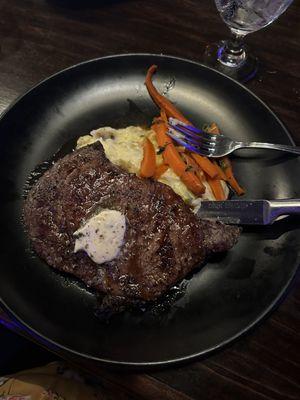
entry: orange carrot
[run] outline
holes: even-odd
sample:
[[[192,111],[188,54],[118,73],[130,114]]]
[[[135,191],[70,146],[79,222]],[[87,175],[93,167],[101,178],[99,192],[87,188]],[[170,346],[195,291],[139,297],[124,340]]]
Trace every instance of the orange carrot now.
[[[157,65],[153,65],[148,69],[146,77],[145,83],[149,93],[153,100],[161,110],[161,119],[166,123],[168,123],[168,117],[172,117],[176,118],[182,122],[191,125],[191,124],[177,108],[167,99],[159,93],[153,84],[152,79],[153,75],[157,69]],[[201,163],[200,167],[205,171],[212,176],[217,176],[217,171],[213,164],[206,158],[202,157]],[[176,151],[182,153],[181,148]],[[164,142],[168,143],[167,142],[166,138],[164,138]],[[162,146],[160,143],[159,145],[161,148]]]
[[[195,173],[196,177],[197,176],[201,183],[203,183],[203,180],[205,180],[205,176],[203,171],[191,156],[185,153],[182,153],[181,155],[184,160],[188,170],[189,170]]]
[[[168,118],[166,113],[164,109],[161,109],[160,112],[161,119],[167,124],[168,122]]]
[[[180,178],[185,174],[186,170],[186,166],[182,159],[181,158],[175,147],[170,145],[165,150],[163,154],[163,156],[165,163],[169,165],[172,169]]]
[[[196,175],[192,172],[185,172],[180,178],[182,181],[187,187],[194,195],[199,196],[205,193],[206,188],[205,187]]]
[[[183,115],[170,101],[160,94],[154,86],[152,82],[152,77],[154,73],[155,73],[157,69],[157,65],[153,65],[148,69],[145,81],[146,86],[149,93],[151,97],[156,104],[160,109],[164,110],[167,116],[168,117],[172,117],[177,119],[185,123],[190,124],[189,122]]]
[[[208,134],[209,133],[216,134],[220,134],[220,132],[219,128],[217,124],[213,122],[207,129]]]
[[[225,195],[220,179],[212,179],[208,173],[206,179],[211,188],[216,199],[217,200],[226,200]],[[198,175],[197,170],[199,171],[199,166],[194,160],[194,159],[185,154],[183,156],[186,161],[187,165],[190,166],[195,169],[196,174],[200,180],[202,178],[201,173],[202,171],[200,171],[200,176]],[[204,159],[208,161],[210,160]],[[194,156],[194,154],[191,155]]]
[[[218,172],[217,176],[216,176],[217,178],[225,181],[227,180],[226,176],[224,172],[217,162],[217,161],[214,160],[213,163],[215,166]]]
[[[143,159],[141,163],[140,172],[140,176],[146,178],[148,178],[154,176],[156,168],[156,156],[154,147],[151,141],[147,138],[146,137],[143,143]]]
[[[198,196],[205,192],[205,187],[195,174],[194,172],[187,171],[186,165],[177,151],[173,143],[171,138],[166,133],[168,129],[167,125],[160,119],[156,119],[155,123],[152,125],[152,129],[155,131],[158,144],[163,150],[162,155],[165,163],[169,165],[175,173],[183,182],[191,192]]]
[[[173,142],[170,136],[167,135],[167,130],[166,125],[162,119],[160,118],[155,118],[152,126],[152,130],[154,130],[156,134],[156,137],[158,145],[161,148],[165,148],[169,145],[172,144],[173,146]]]
[[[209,175],[212,179],[217,177],[218,173],[218,171],[215,165],[207,158],[199,155],[195,153],[191,153],[191,155],[196,162],[202,169],[203,171]]]
[[[177,151],[175,147],[168,146],[165,151],[165,162],[170,165],[174,172],[176,173],[191,192],[198,196],[205,192],[205,187],[196,175],[194,171],[189,171],[186,165],[181,158]]]
[[[232,167],[230,160],[226,157],[223,157],[220,161],[221,167],[223,170],[225,174],[226,178],[227,181],[232,188],[239,196],[244,194],[246,192],[245,191],[238,183],[233,174]]]
[[[238,183],[233,173],[232,165],[228,157],[222,157],[220,160],[220,164],[222,169],[224,172],[227,181],[232,188],[239,196],[245,193],[245,191]],[[220,131],[218,126],[214,123],[213,122],[207,130],[209,133],[220,134]]]
[[[227,200],[226,199],[225,194],[220,180],[218,179],[211,179],[207,174],[207,181],[212,190],[213,193],[217,201]]]
[[[200,193],[201,194],[205,192],[205,187],[199,178],[201,175],[202,168],[210,178],[214,177],[215,178],[224,177],[220,168],[205,157],[198,158],[199,161],[195,160],[201,169],[193,171],[186,171],[185,164],[181,158],[181,154],[182,152],[175,147],[172,140],[167,134],[167,125],[168,117],[173,117],[187,124],[192,125],[175,106],[167,99],[159,93],[153,84],[152,78],[157,69],[157,65],[152,65],[147,72],[145,83],[148,91],[153,100],[160,109],[161,111],[160,123],[157,119],[153,127],[156,134],[158,144],[163,151],[163,157],[166,164],[168,164],[194,194]],[[219,197],[226,197],[219,181],[218,183],[212,184]],[[217,125],[214,123],[209,127],[208,132],[215,133],[220,133]]]
[[[229,172],[227,175],[227,180],[229,184],[239,197],[240,196],[244,194],[245,194],[245,190],[239,185],[236,179],[232,174],[232,170],[230,174]]]
[[[189,169],[194,171],[199,170],[199,167],[192,157],[185,153],[181,154],[181,155],[185,163]]]
[[[165,163],[168,164],[179,177],[185,172],[185,165],[175,147],[173,143],[171,138],[167,134],[167,127],[165,123],[160,119],[156,119],[155,123],[152,125],[152,129],[156,132],[156,138],[159,146],[162,150],[162,155]]]
[[[155,179],[157,180],[168,170],[169,166],[165,164],[160,164],[162,165],[157,166],[155,171],[154,178]]]

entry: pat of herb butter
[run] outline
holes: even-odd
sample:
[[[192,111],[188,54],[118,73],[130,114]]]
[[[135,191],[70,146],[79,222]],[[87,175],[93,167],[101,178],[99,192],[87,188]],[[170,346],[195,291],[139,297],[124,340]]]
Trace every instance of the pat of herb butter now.
[[[126,222],[125,215],[118,211],[107,209],[102,209],[100,212],[92,217],[81,227],[74,233],[75,240],[75,246],[74,251],[75,253],[81,250],[86,252],[87,254],[95,263],[100,264],[110,261],[117,257],[123,244],[126,227]]]

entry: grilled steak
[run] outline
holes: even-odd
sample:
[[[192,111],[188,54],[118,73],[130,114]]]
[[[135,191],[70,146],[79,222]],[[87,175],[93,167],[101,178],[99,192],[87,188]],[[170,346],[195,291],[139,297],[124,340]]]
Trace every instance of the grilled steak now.
[[[169,288],[184,277],[211,253],[225,251],[231,248],[237,241],[239,234],[238,228],[211,221],[199,220],[178,195],[166,185],[147,179],[142,179],[133,174],[129,174],[111,163],[106,157],[101,143],[96,143],[69,154],[54,164],[39,180],[30,191],[24,206],[24,219],[31,240],[36,253],[52,267],[71,274],[82,280],[86,285],[115,298],[121,299],[125,302],[139,300],[153,300],[157,298]],[[73,234],[91,215],[101,208],[115,209],[125,214],[127,222],[124,243],[117,258],[109,262],[99,265],[93,262],[84,251],[74,253],[75,238]]]

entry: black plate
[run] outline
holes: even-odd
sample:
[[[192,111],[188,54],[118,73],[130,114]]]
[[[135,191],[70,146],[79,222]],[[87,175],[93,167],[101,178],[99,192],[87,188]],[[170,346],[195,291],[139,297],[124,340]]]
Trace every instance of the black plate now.
[[[245,88],[232,80],[202,65],[177,58],[152,55],[125,55],[99,59],[81,64],[54,75],[31,90],[11,107],[0,120],[1,140],[1,249],[0,292],[2,302],[19,323],[50,346],[57,346],[109,364],[145,366],[177,362],[206,354],[228,343],[248,330],[265,316],[280,299],[295,273],[299,262],[297,251],[300,243],[299,226],[294,222],[282,221],[269,228],[246,230],[235,248],[223,256],[208,263],[188,280],[185,295],[179,299],[164,313],[127,314],[118,316],[109,323],[102,322],[94,315],[95,296],[72,278],[58,274],[31,253],[21,223],[22,194],[27,178],[36,165],[50,158],[62,145],[95,128],[106,125],[121,127],[131,124],[149,124],[157,110],[149,98],[143,83],[147,67],[154,63],[160,67],[155,82],[160,90],[169,89],[169,96],[192,121],[200,126],[205,122],[216,121],[227,135],[243,140],[269,141],[287,144],[292,142],[287,130],[267,106]],[[278,198],[299,197],[298,182],[300,171],[298,159],[268,152],[248,159],[236,158],[234,162],[238,177],[247,190],[247,198]]]

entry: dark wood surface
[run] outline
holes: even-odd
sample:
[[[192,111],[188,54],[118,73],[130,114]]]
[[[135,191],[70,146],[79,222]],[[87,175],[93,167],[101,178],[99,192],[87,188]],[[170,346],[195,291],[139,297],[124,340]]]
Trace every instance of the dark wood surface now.
[[[205,45],[227,36],[228,32],[217,12],[213,0],[138,0],[118,1],[0,0],[0,111],[4,110],[20,94],[49,75],[71,65],[87,59],[118,53],[145,52],[170,54],[201,61]],[[107,398],[116,399],[246,399],[300,399],[300,278],[299,273],[291,289],[278,309],[262,324],[230,347],[206,359],[185,366],[147,373],[121,373],[105,371],[92,363],[63,356],[82,368],[98,376]],[[255,93],[267,102],[289,128],[296,143],[300,144],[300,0],[295,0],[287,12],[275,23],[266,29],[249,35],[248,43],[261,60],[261,69],[258,77],[246,85]]]

